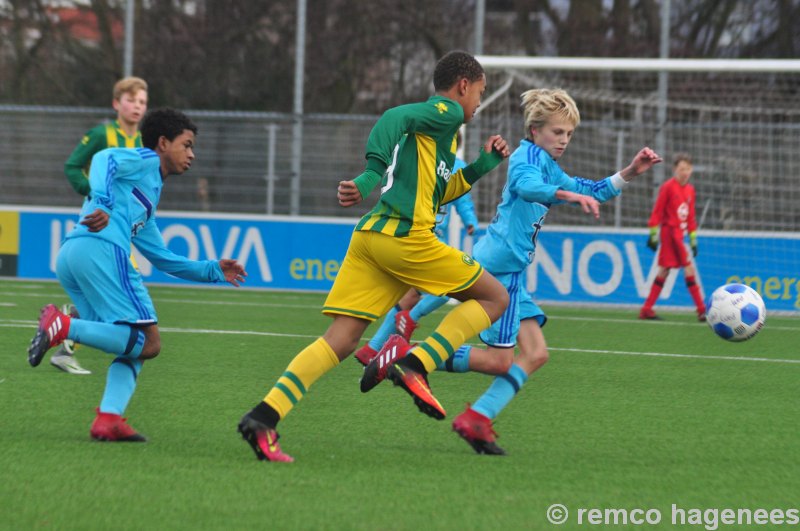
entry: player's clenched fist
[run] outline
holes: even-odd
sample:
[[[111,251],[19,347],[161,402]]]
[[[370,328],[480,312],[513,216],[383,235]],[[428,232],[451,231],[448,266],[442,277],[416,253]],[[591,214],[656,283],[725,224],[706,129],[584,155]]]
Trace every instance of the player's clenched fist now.
[[[489,137],[484,145],[484,151],[489,154],[492,150],[496,151],[500,154],[505,158],[510,157],[510,151],[506,140],[499,135],[493,135]]]
[[[337,190],[337,198],[341,206],[346,207],[352,206],[361,202],[363,198],[354,181],[350,180],[351,181],[340,181]]]

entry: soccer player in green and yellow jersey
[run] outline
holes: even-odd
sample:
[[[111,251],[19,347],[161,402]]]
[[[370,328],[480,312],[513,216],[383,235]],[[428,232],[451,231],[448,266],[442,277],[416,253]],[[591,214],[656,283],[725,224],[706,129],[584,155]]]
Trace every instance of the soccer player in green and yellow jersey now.
[[[127,77],[114,84],[112,105],[117,113],[116,120],[98,125],[86,133],[65,163],[65,173],[68,180],[77,193],[85,197],[89,192],[88,172],[92,156],[103,149],[114,147],[142,147],[141,135],[138,130],[138,125],[147,109],[148,91],[147,83],[143,79],[136,77]]]
[[[278,447],[276,425],[306,393],[313,383],[353,352],[368,325],[383,314],[411,288],[438,295],[446,294],[464,302],[450,311],[432,335],[413,349],[406,344],[391,345],[377,357],[398,363],[385,363],[373,374],[367,370],[362,381],[362,392],[370,389],[386,376],[410,394],[421,411],[440,420],[446,413],[431,392],[425,376],[465,341],[487,327],[503,313],[509,301],[504,287],[467,254],[440,242],[433,231],[439,206],[469,192],[471,185],[510,154],[506,141],[498,135],[488,137],[476,162],[454,172],[457,130],[474,116],[486,86],[486,78],[480,63],[468,53],[457,51],[446,54],[437,64],[433,75],[436,94],[424,102],[389,109],[374,126],[367,143],[366,171],[353,181],[340,181],[337,196],[342,207],[357,204],[380,182],[382,195],[376,206],[360,220],[354,232],[344,260],[322,311],[334,319],[324,334],[296,355],[265,398],[241,419],[238,430],[260,459],[275,461],[293,461]]]
[[[112,106],[117,113],[117,118],[113,121],[101,124],[88,131],[83,137],[65,163],[65,174],[70,184],[77,193],[85,197],[90,193],[89,170],[92,157],[101,150],[114,147],[142,147],[142,140],[137,126],[147,110],[148,94],[148,85],[143,79],[136,77],[127,77],[118,81],[113,88]],[[51,357],[50,363],[55,367],[68,373],[81,375],[90,374],[90,371],[82,367],[74,356],[76,345],[73,341],[65,341]],[[64,305],[63,312],[77,317],[77,312],[73,305]]]

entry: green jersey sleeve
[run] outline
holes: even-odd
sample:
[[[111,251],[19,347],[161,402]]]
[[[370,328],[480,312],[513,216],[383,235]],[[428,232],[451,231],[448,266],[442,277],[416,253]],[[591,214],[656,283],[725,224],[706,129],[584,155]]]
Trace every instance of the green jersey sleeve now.
[[[448,203],[460,197],[469,191],[474,183],[481,177],[499,165],[503,159],[502,155],[498,152],[493,150],[487,154],[481,147],[479,157],[469,165],[453,173],[449,182],[441,203]]]
[[[485,152],[483,148],[481,148],[477,159],[462,170],[465,178],[470,184],[474,184],[478,179],[498,166],[503,160],[503,156],[498,152],[493,149],[488,153]]]

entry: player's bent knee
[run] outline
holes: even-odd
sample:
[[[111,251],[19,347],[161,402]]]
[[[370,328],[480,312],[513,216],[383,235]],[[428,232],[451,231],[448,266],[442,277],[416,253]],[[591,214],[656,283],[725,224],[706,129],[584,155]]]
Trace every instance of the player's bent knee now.
[[[479,301],[483,307],[491,321],[493,323],[502,316],[509,304],[509,295],[505,288],[501,288],[503,289],[491,298],[493,299],[487,300]]]
[[[534,351],[531,357],[531,361],[534,369],[538,369],[547,363],[549,359],[549,354],[546,348],[544,349],[538,349]]]
[[[537,370],[547,363],[549,359],[549,354],[547,348],[539,348],[532,351],[520,352],[520,354],[516,361],[518,365],[520,365],[529,374]]]
[[[500,375],[508,373],[514,361],[513,349],[508,350],[504,349],[503,351],[491,357],[491,364],[487,371],[488,373]]]
[[[160,346],[156,349],[144,349],[140,355],[139,358],[143,360],[148,360],[156,358],[160,353]]]
[[[502,358],[497,360],[497,365],[495,368],[495,374],[505,374],[509,372],[513,363],[513,358]]]
[[[139,357],[141,359],[146,360],[153,359],[159,355],[161,347],[160,338],[155,340],[147,340]]]
[[[549,352],[545,349],[541,350],[543,351],[537,353],[534,358],[535,362],[540,366],[544,365],[545,364],[549,361]]]

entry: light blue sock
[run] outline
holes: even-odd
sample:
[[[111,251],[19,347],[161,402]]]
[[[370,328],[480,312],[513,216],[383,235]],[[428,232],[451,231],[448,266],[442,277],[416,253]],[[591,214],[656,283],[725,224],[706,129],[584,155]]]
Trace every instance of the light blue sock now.
[[[411,310],[409,313],[412,319],[417,322],[423,317],[431,313],[448,302],[449,297],[445,296],[438,297],[430,294],[425,294]]]
[[[472,346],[467,345],[463,345],[449,358],[441,364],[437,366],[437,370],[441,370],[449,372],[464,373],[469,371],[469,360]]]
[[[106,413],[123,414],[135,390],[137,378],[141,370],[143,363],[141,360],[128,358],[123,356],[118,356],[111,364],[108,370],[105,390],[100,405],[100,411]]]
[[[508,373],[497,376],[493,382],[487,390],[471,407],[475,411],[491,419],[495,419],[498,415],[511,401],[528,379],[526,372],[518,364],[512,364]]]
[[[377,351],[379,351],[383,345],[388,339],[391,334],[395,333],[395,316],[400,310],[399,306],[395,305],[390,309],[376,333],[368,343],[370,347]]]
[[[139,329],[126,325],[96,322],[80,319],[72,319],[68,337],[78,343],[86,345],[112,354],[125,356],[131,358],[138,358],[142,351],[144,344],[144,333]]]

